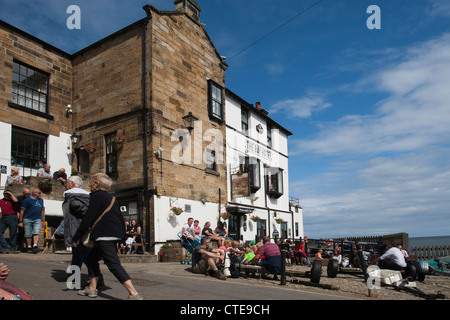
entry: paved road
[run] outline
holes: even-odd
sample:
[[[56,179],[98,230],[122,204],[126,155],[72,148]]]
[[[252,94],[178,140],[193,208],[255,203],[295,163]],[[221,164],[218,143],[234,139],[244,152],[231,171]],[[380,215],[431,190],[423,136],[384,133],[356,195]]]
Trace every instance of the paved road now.
[[[255,279],[229,279],[223,281],[210,277],[193,274],[186,270],[188,266],[177,263],[123,263],[124,267],[129,273],[138,291],[148,300],[158,301],[167,300],[177,301],[174,312],[188,311],[182,307],[187,306],[186,301],[211,303],[237,301],[243,301],[253,304],[269,304],[273,301],[302,300],[317,300],[354,299],[354,297],[342,295],[338,292],[326,290],[322,292],[309,292],[307,287],[282,286],[276,283],[268,283]],[[21,253],[19,254],[7,254],[0,255],[0,261],[7,265],[11,271],[8,281],[22,288],[33,296],[37,300],[121,300],[126,299],[127,292],[106,268],[103,264],[102,271],[105,277],[106,287],[99,292],[98,298],[94,299],[77,295],[76,290],[67,290],[65,269],[69,266],[70,254],[31,254]],[[85,269],[82,269],[82,285],[86,282],[87,278]]]

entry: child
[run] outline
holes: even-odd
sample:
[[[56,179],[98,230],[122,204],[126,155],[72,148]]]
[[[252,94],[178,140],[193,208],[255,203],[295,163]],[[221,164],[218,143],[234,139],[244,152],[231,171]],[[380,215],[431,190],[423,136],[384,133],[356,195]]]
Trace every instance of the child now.
[[[315,260],[323,260],[322,255],[323,250],[321,249],[319,249],[315,256]]]

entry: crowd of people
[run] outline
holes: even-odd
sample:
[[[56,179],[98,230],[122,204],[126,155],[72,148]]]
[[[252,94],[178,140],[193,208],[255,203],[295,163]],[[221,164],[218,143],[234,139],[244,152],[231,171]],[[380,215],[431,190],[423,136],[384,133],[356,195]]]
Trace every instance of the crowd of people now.
[[[45,225],[45,212],[44,201],[41,197],[41,191],[37,188],[23,188],[21,196],[17,197],[8,189],[13,185],[22,185],[24,180],[20,173],[19,168],[13,167],[11,170],[11,174],[7,176],[3,197],[0,201],[0,206],[2,217],[0,220],[0,253],[18,253],[23,239],[25,238],[26,242],[25,252],[39,253],[38,243],[41,230]],[[62,168],[52,174],[50,164],[46,164],[37,171],[37,177],[45,178],[49,180],[59,181],[67,190],[67,175],[64,168]],[[9,243],[3,236],[7,228],[9,231]]]
[[[279,244],[272,243],[268,236],[262,237],[252,241],[247,244],[230,238],[225,224],[218,220],[216,228],[212,230],[210,221],[205,222],[203,229],[199,225],[199,221],[192,218],[188,218],[187,222],[182,226],[181,237],[184,242],[189,241],[189,245],[192,249],[192,271],[195,273],[205,273],[209,271],[211,274],[219,279],[224,280],[233,276],[233,264],[248,265],[258,265],[263,267],[262,272],[264,278],[266,274],[273,274],[276,280],[281,271],[281,253],[280,248],[286,249],[286,260],[290,265],[293,261],[297,264],[303,264],[308,261],[303,240],[295,242],[295,246],[289,239]],[[212,240],[217,241],[217,248],[212,248],[211,245]]]
[[[106,174],[100,173],[92,175],[90,183],[90,193],[83,189],[83,180],[78,176],[67,177],[64,169],[60,169],[52,174],[50,170],[51,166],[47,164],[42,168],[38,170],[37,176],[51,180],[59,181],[66,189],[62,206],[64,221],[64,239],[66,246],[72,248],[72,266],[77,266],[81,269],[83,264],[87,267],[90,280],[88,285],[83,289],[78,291],[78,294],[94,298],[98,295],[98,287],[104,286],[103,276],[100,270],[99,261],[102,260],[111,272],[115,276],[128,292],[128,299],[135,300],[143,300],[142,296],[135,289],[130,277],[123,267],[117,254],[117,245],[125,240],[127,231],[119,204],[109,192],[113,182]],[[0,220],[0,253],[16,253],[24,237],[26,241],[26,252],[39,253],[38,243],[40,232],[44,226],[45,216],[44,201],[41,197],[41,191],[37,188],[24,188],[22,196],[16,197],[7,189],[12,184],[23,184],[23,178],[18,175],[18,169],[13,168],[7,180],[4,198],[0,200],[0,205],[2,216]],[[9,274],[7,268],[0,264],[0,285],[5,285],[4,278]],[[8,299],[16,297],[10,295],[0,286],[0,298]],[[88,233],[89,239],[95,243],[94,247],[86,246],[83,237]],[[128,231],[141,232],[135,222]],[[2,236],[9,227],[9,242]]]

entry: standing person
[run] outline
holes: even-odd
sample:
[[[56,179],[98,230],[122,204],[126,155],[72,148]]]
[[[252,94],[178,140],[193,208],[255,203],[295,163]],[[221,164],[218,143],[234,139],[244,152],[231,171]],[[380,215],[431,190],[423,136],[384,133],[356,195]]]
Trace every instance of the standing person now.
[[[39,189],[35,188],[32,193],[31,197],[25,199],[22,204],[21,209],[19,220],[19,227],[24,227],[25,235],[27,246],[27,251],[31,251],[35,254],[39,252],[38,243],[41,228],[45,227],[45,216],[44,201],[40,197],[41,193]],[[31,246],[33,240],[33,249]]]
[[[77,243],[85,233],[111,204],[114,204],[109,211],[107,211],[92,231],[90,239],[95,241],[95,246],[88,255],[86,265],[93,273],[89,285],[83,290],[78,291],[78,294],[88,296],[93,298],[98,296],[97,284],[101,274],[100,270],[99,261],[103,258],[105,264],[108,268],[124,287],[128,292],[128,299],[137,300],[143,300],[140,294],[135,290],[130,277],[121,264],[116,249],[116,243],[123,241],[126,236],[125,226],[119,204],[108,191],[109,191],[113,182],[106,174],[98,173],[92,176],[90,185],[91,195],[89,205],[86,213],[82,220],[80,226],[72,239],[72,246],[77,247]]]
[[[18,197],[17,207],[17,211],[18,219],[20,219],[20,213],[23,201],[31,196],[31,193],[29,188],[24,188],[22,191],[22,195]],[[18,225],[17,238],[17,250],[21,250],[23,249],[22,244],[24,236],[24,229],[22,224],[22,226]]]
[[[64,238],[66,247],[72,247],[72,239],[79,227],[89,205],[90,195],[86,190],[82,189],[83,185],[83,180],[78,176],[71,176],[67,182],[67,186],[68,190],[64,192],[64,200],[62,207],[64,218]],[[91,248],[86,247],[79,242],[78,242],[76,247],[72,248],[72,258],[71,265],[76,265],[81,269],[83,263],[86,263],[87,257],[91,250]],[[103,278],[101,275],[99,282],[101,282],[101,286],[103,286]],[[89,276],[93,276],[93,273],[88,269]]]
[[[50,170],[51,168],[50,164],[46,164],[42,167],[44,168],[40,168],[37,173],[37,177],[44,177],[42,178],[52,179],[53,177],[53,176]]]
[[[0,222],[0,252],[2,252],[2,246],[8,251],[16,252],[17,237],[18,219],[16,207],[18,200],[11,192],[6,190],[3,194],[4,194],[4,198],[0,200],[0,207],[2,215]],[[9,228],[10,240],[8,244],[3,235],[7,228]]]

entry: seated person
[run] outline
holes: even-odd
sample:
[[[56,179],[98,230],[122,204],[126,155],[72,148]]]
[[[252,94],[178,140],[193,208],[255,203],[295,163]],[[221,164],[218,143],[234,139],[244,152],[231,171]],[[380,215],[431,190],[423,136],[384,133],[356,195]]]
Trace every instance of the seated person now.
[[[336,249],[334,252],[334,254],[332,258],[333,259],[337,261],[338,262],[338,266],[342,266],[342,256],[339,249]]]
[[[400,250],[394,242],[389,242],[387,245],[387,251],[381,256],[374,261],[377,262],[380,269],[387,269],[401,271],[408,266],[405,260],[404,256]]]
[[[224,245],[224,238],[221,237],[211,230],[211,224],[208,220],[208,222],[206,222],[202,231],[202,235],[218,241],[218,245],[219,247],[223,245]]]
[[[217,278],[221,280],[226,280],[226,276],[218,269],[217,265],[219,262],[224,263],[224,255],[221,250],[215,249],[210,248],[211,241],[208,237],[201,238],[201,244],[194,248],[192,255],[193,268],[193,272],[201,274],[205,273],[209,270],[212,270]]]
[[[323,259],[322,255],[323,251],[322,249],[319,249],[317,253],[315,255],[315,260],[323,260]]]
[[[182,232],[183,240],[187,239],[190,240],[195,240],[194,233],[194,227],[193,223],[194,219],[189,217],[187,223],[183,225]]]
[[[274,280],[277,280],[277,274],[281,274],[281,253],[277,244],[271,243],[269,237],[265,236],[263,240],[263,245],[258,251],[254,258],[249,261],[244,263],[245,264],[256,261],[262,256],[264,256],[264,260],[261,261],[260,265],[264,267],[268,272],[274,274]],[[264,276],[264,269],[261,274]]]
[[[246,264],[253,264],[257,263],[255,261],[251,262],[252,260],[255,256],[255,254],[252,249],[248,247],[249,248],[245,248],[245,252],[244,263],[247,262],[249,262]]]
[[[231,241],[231,247],[228,248],[228,252],[236,255],[238,259],[239,262],[242,263],[244,259],[245,253],[239,246],[240,246],[240,243],[237,241]]]

